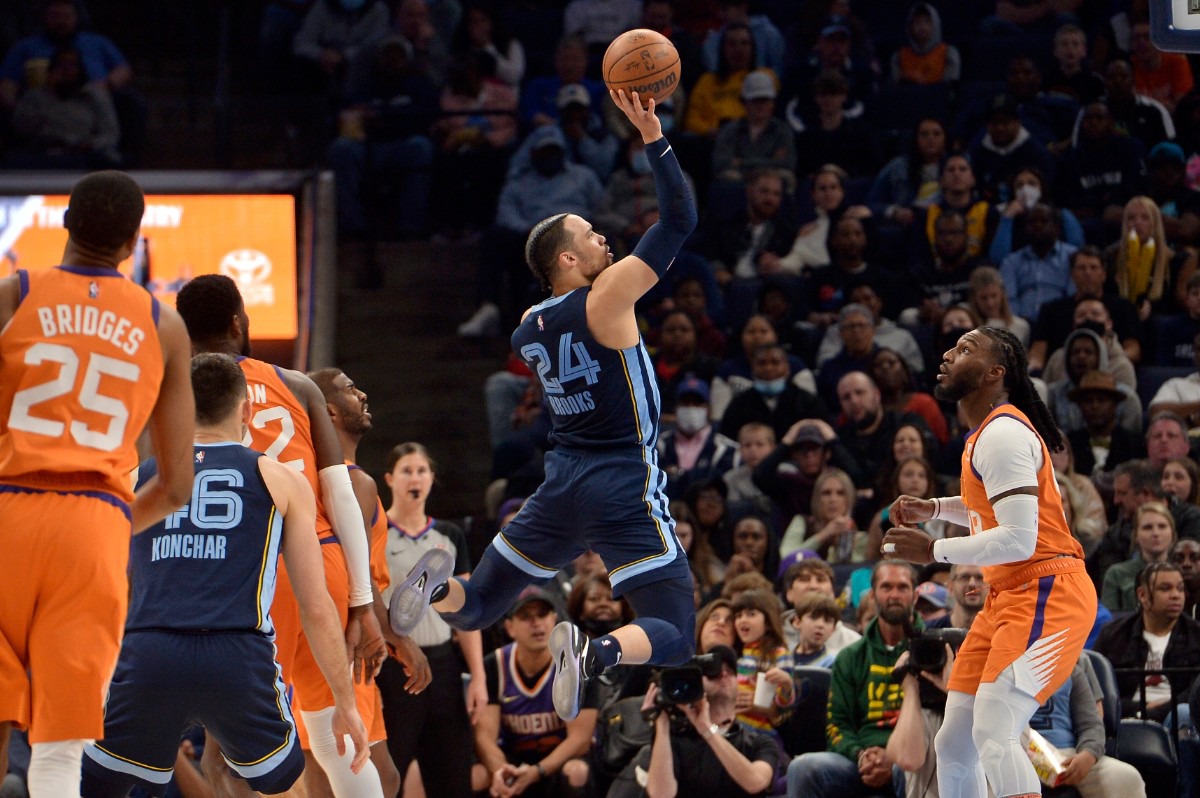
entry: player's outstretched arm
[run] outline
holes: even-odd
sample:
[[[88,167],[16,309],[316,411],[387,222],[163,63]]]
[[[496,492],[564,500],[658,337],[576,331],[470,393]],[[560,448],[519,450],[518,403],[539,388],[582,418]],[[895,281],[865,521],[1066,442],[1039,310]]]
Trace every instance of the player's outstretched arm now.
[[[297,602],[301,623],[315,659],[333,694],[335,701],[334,729],[340,754],[344,753],[341,734],[349,734],[355,746],[355,756],[351,768],[357,774],[370,756],[367,734],[356,707],[350,664],[343,644],[342,629],[335,605],[327,590],[322,557],[315,533],[316,504],[308,484],[297,472],[263,456],[259,461],[260,472],[278,510],[283,514],[284,524],[281,550]]]
[[[157,401],[148,423],[151,445],[157,461],[157,473],[138,490],[131,508],[133,534],[140,533],[189,501],[194,478],[193,447],[195,408],[191,377],[191,345],[183,321],[174,309],[162,306],[160,310],[159,335],[164,361],[164,372]]]
[[[623,312],[629,314],[634,303],[665,274],[696,225],[698,217],[695,202],[681,168],[669,143],[662,135],[660,122],[654,113],[654,101],[643,109],[636,93],[630,96],[622,92],[610,92],[613,101],[625,114],[642,135],[654,177],[659,208],[659,220],[647,230],[631,255],[614,264],[596,277],[589,300],[589,324],[595,324]]]

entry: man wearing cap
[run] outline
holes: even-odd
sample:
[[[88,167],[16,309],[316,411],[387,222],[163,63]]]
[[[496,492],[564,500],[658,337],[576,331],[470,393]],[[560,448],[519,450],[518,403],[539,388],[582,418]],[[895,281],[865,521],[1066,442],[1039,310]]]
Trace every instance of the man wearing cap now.
[[[1035,167],[1048,180],[1052,174],[1054,164],[1046,149],[1033,138],[1020,119],[1016,100],[1006,95],[997,95],[989,108],[983,137],[969,151],[981,195],[993,204],[1003,204],[1012,199],[1010,187],[1013,176],[1023,168]]]
[[[676,391],[677,398],[674,428],[663,432],[658,441],[659,465],[668,477],[666,492],[669,498],[681,499],[693,480],[722,476],[737,464],[738,448],[736,441],[717,432],[710,422],[709,411],[710,390],[707,382],[689,374],[680,383]]]
[[[989,592],[989,588],[979,566],[967,564],[953,564],[949,573],[949,599],[950,611],[939,619],[926,622],[927,628],[946,628],[969,629],[975,617],[980,611]]]
[[[1146,158],[1148,182],[1146,193],[1160,207],[1166,239],[1176,245],[1193,245],[1200,236],[1200,195],[1189,186],[1186,180],[1186,158],[1182,147],[1175,142],[1165,141],[1157,144],[1150,150]]]
[[[788,528],[792,519],[797,516],[805,518],[811,514],[812,493],[816,479],[830,464],[838,447],[837,435],[827,423],[818,419],[803,419],[793,424],[774,449],[753,472],[753,480],[781,512],[781,528]],[[803,530],[799,530],[801,536],[791,540],[786,534],[781,543],[781,551],[787,551],[796,547],[803,538]],[[839,458],[833,465],[842,467],[849,457],[843,449],[838,452]]]
[[[691,728],[683,732],[666,711],[660,711],[655,718],[653,742],[638,753],[610,794],[746,797],[765,794],[772,781],[781,752],[769,735],[755,733],[734,719],[737,694],[736,654],[729,646],[715,645],[708,652],[717,661],[706,667],[702,680],[704,696],[698,702],[678,707]],[[653,707],[658,688],[652,684],[642,706]],[[639,790],[632,792],[635,783]]]
[[[1100,335],[1090,329],[1081,327],[1072,332],[1063,348],[1065,377],[1051,382],[1048,387],[1048,405],[1059,428],[1068,434],[1087,426],[1080,405],[1070,398],[1070,392],[1079,385],[1086,373],[1096,370],[1112,375],[1117,389],[1124,397],[1117,409],[1117,423],[1133,434],[1140,434],[1142,430],[1142,406],[1136,392],[1128,385],[1118,380],[1109,357],[1109,351]]]
[[[749,73],[743,81],[740,95],[746,110],[746,117],[725,122],[718,132],[713,154],[713,173],[718,180],[741,182],[746,174],[756,169],[775,169],[789,175],[795,171],[796,153],[793,133],[785,122],[774,115],[777,92],[775,82],[769,73],[758,70]]]
[[[924,622],[928,625],[939,622],[949,617],[947,607],[949,594],[945,587],[935,582],[924,582],[916,587],[916,609]]]
[[[522,591],[509,610],[503,623],[506,635],[514,641],[489,654],[484,662],[489,702],[475,726],[475,745],[479,763],[476,767],[479,778],[472,777],[477,790],[490,789],[492,796],[580,796],[589,781],[589,767],[584,759],[590,747],[597,716],[595,705],[586,698],[577,718],[564,722],[555,711],[551,693],[555,665],[549,646],[550,632],[558,620],[558,603],[550,593],[532,585]]]
[[[828,70],[839,72],[846,82],[845,114],[851,118],[858,118],[864,113],[865,105],[876,92],[877,76],[868,63],[853,54],[853,39],[849,18],[833,14],[821,21],[817,39],[806,59],[793,70],[794,80],[787,83],[793,87],[792,97],[786,107],[785,117],[795,126],[798,119],[810,117],[813,106],[807,90],[817,76]]]
[[[590,93],[582,83],[567,84],[559,90],[556,101],[559,112],[559,124],[565,136],[567,160],[590,168],[602,182],[607,181],[613,170],[620,143],[605,126],[599,114],[594,112]]]
[[[790,378],[790,369],[786,352],[780,344],[766,344],[755,350],[750,357],[753,387],[738,394],[730,402],[721,420],[720,432],[730,438],[736,438],[742,426],[750,422],[760,422],[771,426],[778,439],[782,439],[796,422],[802,419],[823,419],[828,417],[827,407],[816,395],[800,388]]]
[[[1111,471],[1122,462],[1143,456],[1140,436],[1131,433],[1117,424],[1117,407],[1125,398],[1111,374],[1097,370],[1092,370],[1083,375],[1076,387],[1067,392],[1068,399],[1078,405],[1084,422],[1084,427],[1069,433],[1067,437],[1075,457],[1075,468],[1078,473],[1088,476]]]

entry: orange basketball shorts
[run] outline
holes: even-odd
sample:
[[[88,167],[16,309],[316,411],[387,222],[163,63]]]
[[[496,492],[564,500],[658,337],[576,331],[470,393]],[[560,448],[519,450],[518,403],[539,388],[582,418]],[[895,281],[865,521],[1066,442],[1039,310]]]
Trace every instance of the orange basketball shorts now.
[[[284,679],[293,689],[293,708],[302,711],[317,711],[334,706],[334,696],[312,653],[300,623],[299,611],[286,569],[282,565],[271,615],[276,631],[276,645]],[[327,587],[337,609],[341,626],[345,628],[348,619],[349,581],[343,551],[334,538],[325,538],[321,546]],[[381,705],[374,683],[371,679],[366,684],[354,683],[356,704],[372,741],[387,739],[379,722],[380,737],[374,736],[376,715],[381,716]],[[295,716],[302,747],[309,750],[307,732],[299,716]]]
[[[131,531],[128,507],[120,500],[100,492],[61,493],[0,486],[0,561],[8,566],[0,583],[0,718],[28,728],[31,743],[103,737],[104,702],[120,648],[128,601],[127,569]]]
[[[993,682],[1006,667],[1013,666],[1016,686],[1043,704],[1071,674],[1095,621],[1097,605],[1095,589],[1080,560],[1064,559],[1034,564],[993,587],[981,611],[976,617],[955,659],[948,689],[975,695],[979,684]]]

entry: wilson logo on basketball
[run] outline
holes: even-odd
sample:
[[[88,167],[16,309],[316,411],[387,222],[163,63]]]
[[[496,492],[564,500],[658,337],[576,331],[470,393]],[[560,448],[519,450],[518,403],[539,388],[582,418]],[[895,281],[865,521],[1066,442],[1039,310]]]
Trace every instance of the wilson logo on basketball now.
[[[664,93],[676,83],[678,76],[674,73],[669,73],[656,80],[642,84],[636,84],[628,87],[627,91],[637,92],[640,95],[645,96],[658,95]]]
[[[272,263],[266,254],[257,250],[245,248],[229,252],[220,260],[219,271],[235,281],[247,306],[262,305],[273,305],[275,301],[273,286],[268,282],[272,269]]]

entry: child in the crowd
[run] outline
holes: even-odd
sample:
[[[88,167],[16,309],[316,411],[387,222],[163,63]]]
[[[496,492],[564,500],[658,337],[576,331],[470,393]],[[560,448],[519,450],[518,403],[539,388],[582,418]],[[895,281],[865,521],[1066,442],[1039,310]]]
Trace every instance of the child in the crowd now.
[[[783,616],[786,648],[793,651],[799,644],[798,631],[794,621],[795,609],[803,596],[809,593],[818,593],[834,600],[841,614],[845,605],[837,599],[834,584],[834,572],[829,564],[818,558],[807,558],[796,561],[787,566],[780,581],[787,605],[794,609],[788,609]],[[862,637],[859,633],[839,620],[825,642],[825,648],[832,655]]]
[[[734,626],[737,638],[736,647],[739,653],[738,670],[737,720],[757,730],[770,734],[778,739],[776,728],[785,719],[796,698],[792,673],[792,657],[785,645],[778,600],[770,591],[751,590],[740,594],[733,600],[732,607]],[[775,688],[769,706],[756,706],[754,700],[759,673]]]
[[[752,480],[753,470],[775,449],[776,437],[771,426],[760,422],[750,422],[741,426],[737,434],[741,464],[725,473],[723,477],[728,489],[727,502],[750,502],[757,505],[765,501],[769,503],[768,499]]]
[[[812,591],[801,595],[795,605],[795,611],[791,618],[791,624],[798,633],[799,641],[793,652],[793,665],[798,666],[813,666],[831,668],[836,655],[827,651],[826,644],[840,620],[840,612],[834,599],[823,593]]]
[[[925,85],[958,81],[961,70],[961,59],[957,48],[944,42],[942,37],[940,16],[935,8],[926,2],[916,2],[910,9],[907,22],[908,43],[900,47],[892,57],[891,74],[893,82]]]

